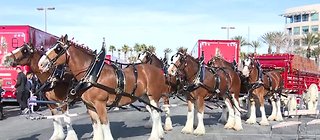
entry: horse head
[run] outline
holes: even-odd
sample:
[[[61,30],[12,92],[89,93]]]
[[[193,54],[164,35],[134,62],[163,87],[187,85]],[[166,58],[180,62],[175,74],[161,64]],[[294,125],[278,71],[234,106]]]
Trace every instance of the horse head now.
[[[199,61],[191,56],[184,52],[177,52],[176,54],[171,57],[171,64],[169,65],[168,72],[169,75],[180,77],[185,77],[182,79],[187,79],[191,80],[192,76],[195,76],[199,69],[200,64]]]
[[[2,60],[2,64],[6,66],[10,66],[25,65],[29,65],[31,61],[31,59],[35,51],[34,47],[30,45],[25,43],[20,47],[19,47],[11,52],[5,55]]]
[[[248,78],[249,76],[253,74],[253,70],[254,70],[256,69],[257,71],[257,65],[256,63],[252,57],[247,57],[242,61],[243,63],[243,67],[242,71],[241,71],[244,77]]]
[[[66,53],[69,48],[72,44],[72,43],[67,40],[68,36],[66,34],[65,36],[60,38],[55,45],[44,54],[39,61],[38,65],[39,69],[43,72],[46,72],[54,66],[62,64],[67,63],[67,57],[68,54]],[[65,57],[60,57],[63,56]]]
[[[138,55],[138,60],[142,62],[140,63],[152,63],[152,59],[151,58],[154,54],[148,50],[146,50],[144,51]]]

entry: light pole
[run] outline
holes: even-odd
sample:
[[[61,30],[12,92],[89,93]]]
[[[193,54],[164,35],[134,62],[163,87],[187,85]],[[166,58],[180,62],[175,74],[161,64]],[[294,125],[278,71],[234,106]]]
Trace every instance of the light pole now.
[[[221,27],[221,29],[226,29],[227,31],[227,38],[229,41],[229,30],[231,29],[235,29],[235,27],[225,26],[226,27]]]
[[[37,10],[42,11],[44,11],[45,17],[45,32],[47,32],[47,10],[55,10],[55,7],[39,7],[41,8],[37,8]]]

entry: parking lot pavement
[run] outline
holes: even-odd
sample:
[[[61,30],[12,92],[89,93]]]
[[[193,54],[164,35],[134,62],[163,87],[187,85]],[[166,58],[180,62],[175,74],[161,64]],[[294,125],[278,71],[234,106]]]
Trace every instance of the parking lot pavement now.
[[[195,139],[208,140],[216,139],[218,140],[223,139],[227,140],[232,139],[241,140],[254,139],[265,140],[298,139],[320,139],[320,125],[304,125],[308,122],[316,118],[304,116],[300,118],[297,117],[293,118],[286,118],[285,121],[301,121],[302,123],[299,127],[296,125],[271,130],[272,125],[278,124],[278,122],[270,122],[270,126],[261,126],[257,124],[251,125],[245,123],[245,114],[242,115],[243,119],[242,121],[244,130],[238,132],[231,130],[223,129],[224,125],[217,121],[221,113],[221,109],[214,107],[214,110],[206,109],[204,118],[204,122],[206,130],[206,134],[202,136],[195,136],[191,134],[183,134],[180,132],[185,123],[187,110],[186,105],[184,102],[177,100],[170,100],[173,105],[171,108],[171,114],[173,125],[173,130],[165,134],[164,139],[171,140],[171,139],[178,140],[191,140]],[[52,120],[34,120],[34,121],[26,119],[26,116],[17,115],[18,107],[5,107],[5,112],[8,117],[4,120],[0,121],[0,126],[6,126],[4,127],[0,127],[0,139],[8,139],[12,140],[21,139],[37,139],[41,140],[50,138],[53,130],[52,124]],[[112,135],[115,139],[124,140],[136,140],[147,139],[150,135],[151,129],[144,128],[144,125],[149,118],[149,112],[140,112],[132,108],[109,111],[108,115],[110,122]],[[77,133],[79,139],[90,139],[92,138],[91,134],[92,130],[91,122],[82,103],[78,103],[70,109],[70,113],[80,113],[80,115],[72,118],[74,128]],[[45,115],[50,115],[50,111],[44,108],[44,109],[38,112],[39,113]],[[164,115],[162,112],[162,120],[164,123]],[[134,103],[138,106],[142,105],[139,103]],[[259,116],[257,122],[260,119]]]

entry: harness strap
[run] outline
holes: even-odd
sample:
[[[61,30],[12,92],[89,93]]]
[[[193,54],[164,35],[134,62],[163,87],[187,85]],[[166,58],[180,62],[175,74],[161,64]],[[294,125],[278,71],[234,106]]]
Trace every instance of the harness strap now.
[[[138,73],[136,67],[136,66],[137,65],[133,64],[134,73],[135,79],[134,88],[131,94],[132,95],[134,96],[134,94],[137,88],[137,81]]]
[[[118,106],[119,103],[122,97],[122,95],[121,95],[124,91],[124,87],[125,83],[124,83],[125,81],[123,71],[116,65],[112,63],[112,65],[111,65],[115,70],[116,75],[117,79],[117,86],[115,90],[116,97],[115,100],[110,106],[109,110],[114,107]]]
[[[102,89],[112,94],[116,94],[119,95],[124,96],[135,99],[141,102],[142,102],[147,105],[151,107],[160,112],[164,112],[159,108],[154,106],[140,98],[131,94],[124,92],[117,94],[116,89],[108,87],[108,86],[103,85],[96,82],[92,81],[92,85],[95,87]]]

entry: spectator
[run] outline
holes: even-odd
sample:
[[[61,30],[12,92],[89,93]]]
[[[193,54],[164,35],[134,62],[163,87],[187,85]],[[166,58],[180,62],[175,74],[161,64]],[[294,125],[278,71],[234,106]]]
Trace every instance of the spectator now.
[[[19,104],[20,108],[22,112],[20,113],[22,114],[26,113],[28,110],[27,100],[28,100],[30,94],[28,89],[27,88],[27,78],[25,74],[23,73],[21,68],[20,67],[16,67],[16,71],[18,72],[16,84],[15,86],[16,90],[16,94],[17,100]]]
[[[0,100],[0,120],[3,120],[4,118],[3,110],[2,99],[2,95],[4,91],[5,93],[4,89],[2,89],[3,80],[4,79],[0,78],[0,95],[1,93]]]

